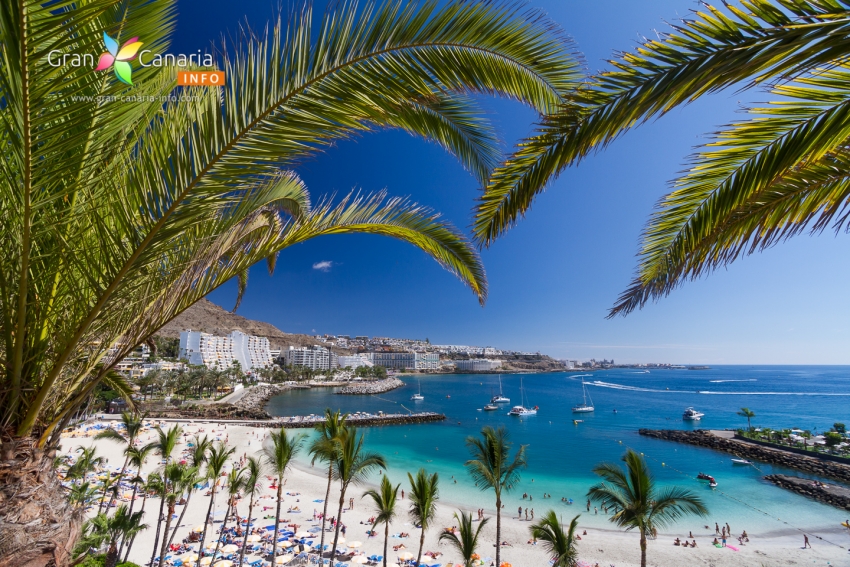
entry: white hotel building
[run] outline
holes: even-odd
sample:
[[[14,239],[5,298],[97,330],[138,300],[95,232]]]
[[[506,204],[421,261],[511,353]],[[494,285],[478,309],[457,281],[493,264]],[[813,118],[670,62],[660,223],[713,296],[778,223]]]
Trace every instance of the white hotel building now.
[[[285,352],[284,356],[286,364],[291,367],[306,367],[315,370],[329,370],[338,366],[338,355],[321,346],[316,345],[312,347],[302,347],[298,348],[291,346]]]
[[[216,336],[212,334],[188,330],[181,332],[179,358],[187,360],[191,364],[204,366],[221,370],[231,367],[234,361],[238,362],[244,372],[251,372],[260,368],[272,366],[273,360],[270,349],[270,344],[267,338],[248,335],[239,331],[234,331],[225,337]]]
[[[490,371],[502,366],[502,360],[480,359],[470,359],[466,360],[454,360],[456,369],[462,371]]]

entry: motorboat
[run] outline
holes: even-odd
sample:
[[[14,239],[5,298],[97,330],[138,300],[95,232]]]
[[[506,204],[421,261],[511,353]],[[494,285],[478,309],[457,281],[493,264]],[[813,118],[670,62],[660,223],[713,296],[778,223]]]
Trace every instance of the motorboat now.
[[[538,406],[534,406],[533,408],[528,408],[524,406],[525,401],[524,394],[524,390],[522,380],[521,376],[521,384],[520,388],[521,394],[521,399],[522,405],[518,405],[511,408],[507,415],[514,416],[528,416],[537,414]]]
[[[413,401],[422,401],[424,400],[424,396],[422,396],[421,391],[421,381],[418,381],[419,385],[419,390],[416,394],[412,395],[410,399]]]
[[[733,464],[738,465],[751,465],[754,464],[750,461],[745,459],[739,458],[734,458],[732,459],[731,459]]]
[[[490,403],[482,407],[483,411],[492,411],[497,410],[500,408],[498,406],[492,403]]]
[[[713,476],[700,472],[697,477],[700,480],[705,480],[709,481],[709,487],[713,488],[717,488],[718,484],[716,480]]]
[[[585,382],[582,379],[583,400],[582,404],[573,407],[572,410],[573,413],[587,413],[594,412],[594,408],[593,403],[591,398],[589,404],[588,401],[590,397],[587,390]]]
[[[499,381],[500,391],[498,395],[492,397],[490,403],[493,404],[510,403],[510,399],[504,396],[502,391],[501,376],[499,374]]]
[[[687,407],[683,414],[683,420],[692,421],[699,421],[705,414],[700,412],[696,410],[692,407]]]
[[[574,419],[573,422],[576,426],[578,424],[583,423],[583,420],[579,419]]]

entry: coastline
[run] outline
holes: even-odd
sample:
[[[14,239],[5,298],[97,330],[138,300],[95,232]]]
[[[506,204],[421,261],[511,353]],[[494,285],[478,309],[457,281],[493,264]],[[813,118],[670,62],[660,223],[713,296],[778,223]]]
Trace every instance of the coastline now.
[[[763,531],[748,529],[751,541],[737,551],[716,548],[711,545],[715,530],[701,527],[713,523],[714,519],[689,518],[660,533],[658,539],[649,542],[649,560],[651,564],[670,566],[689,564],[711,563],[718,567],[730,567],[744,564],[788,566],[811,562],[839,564],[847,559],[847,550],[825,542],[834,540],[846,545],[841,536],[842,528],[809,535],[816,549],[801,550],[802,534],[794,528],[784,527]],[[579,534],[587,530],[578,545],[580,559],[591,564],[621,567],[636,567],[639,563],[638,534],[619,531],[576,505],[562,520],[568,523],[572,515],[581,513]],[[311,467],[303,454],[286,478],[285,491],[293,493],[285,498],[284,511],[296,505],[301,512],[283,513],[285,518],[304,526],[313,525],[311,521],[313,508],[321,512],[323,503],[313,501],[324,498],[327,478],[321,467]],[[517,519],[515,510],[502,510],[503,539],[512,545],[502,549],[502,559],[517,566],[546,565],[549,559],[542,547],[528,544],[530,521]],[[453,514],[458,509],[468,511],[483,507],[488,518],[494,515],[492,494],[475,492],[466,503],[449,499],[440,501],[434,528],[426,532],[425,549],[444,553],[436,562],[458,561],[458,557],[438,541],[440,528],[456,525]],[[191,423],[185,420],[187,435],[182,438],[177,451],[185,449],[191,431],[221,438],[237,448],[237,457],[252,454],[259,450],[269,431],[239,425]],[[352,488],[344,499],[354,498],[354,510],[345,510],[341,518],[347,526],[347,539],[362,541],[367,554],[382,554],[383,538],[367,538],[369,526],[366,522],[372,512],[362,494],[377,483],[381,475],[375,475],[368,484]],[[120,446],[110,441],[68,437],[62,441],[62,453],[73,454],[78,445],[97,445],[99,454],[105,455],[113,468],[123,461]],[[402,543],[414,554],[418,551],[418,532],[405,513],[409,502],[401,499],[399,519],[391,525],[391,533],[410,532],[410,539],[390,539],[390,546]],[[200,492],[192,501],[174,541],[179,541],[196,525],[203,521],[208,499]],[[143,565],[149,560],[154,534],[152,528],[140,534],[130,559]],[[261,526],[268,522],[263,519],[273,508],[273,492],[264,480],[261,496],[254,510]],[[479,553],[485,557],[494,557],[495,521],[484,527]],[[690,530],[700,546],[695,549],[672,546],[674,537],[685,538]],[[154,526],[158,499],[148,498],[145,521]],[[331,492],[328,514],[336,517],[339,495],[334,486]],[[394,471],[392,481],[407,489],[407,480]],[[538,516],[550,507],[546,501],[539,500]],[[239,504],[240,515],[247,513],[248,502],[244,498]],[[153,431],[149,430],[142,435],[141,443],[152,441]],[[410,462],[410,471],[428,465],[423,462]],[[150,458],[143,474],[148,474],[155,466]],[[740,529],[735,517],[723,519]],[[442,477],[441,484],[451,483],[451,479]],[[215,509],[223,510],[220,499]],[[390,550],[389,557],[397,556]]]

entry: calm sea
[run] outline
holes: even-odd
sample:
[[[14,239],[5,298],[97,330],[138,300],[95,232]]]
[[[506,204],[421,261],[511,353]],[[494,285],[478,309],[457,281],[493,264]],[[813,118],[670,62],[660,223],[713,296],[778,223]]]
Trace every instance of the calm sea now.
[[[280,416],[318,414],[328,407],[346,412],[438,411],[448,416],[446,422],[424,425],[365,428],[369,449],[387,457],[391,480],[402,482],[406,473],[422,467],[440,473],[442,499],[475,507],[493,508],[492,497],[476,490],[462,466],[468,455],[464,440],[485,425],[506,425],[514,443],[527,445],[529,465],[519,486],[505,499],[507,511],[515,513],[517,506],[556,510],[567,517],[582,512],[582,524],[606,526],[606,516],[585,511],[586,490],[597,481],[591,469],[601,461],[617,461],[628,446],[644,454],[656,478],[663,483],[688,486],[704,498],[711,512],[710,520],[685,520],[684,527],[711,522],[730,523],[734,532],[767,533],[798,529],[839,531],[847,513],[802,498],[760,480],[766,474],[781,472],[798,473],[759,463],[757,467],[733,466],[729,455],[689,446],[639,437],[638,428],[692,429],[695,424],[681,420],[682,411],[690,405],[707,415],[695,427],[720,429],[746,426],[746,420],[735,414],[744,405],[755,412],[754,426],[807,429],[822,432],[838,421],[850,424],[850,367],[726,366],[702,370],[653,370],[647,373],[627,368],[583,374],[579,372],[501,376],[503,392],[514,405],[520,401],[520,380],[524,386],[526,406],[539,406],[538,415],[521,419],[507,416],[508,406],[493,412],[479,411],[498,390],[498,375],[445,375],[406,379],[408,386],[379,396],[340,396],[327,389],[295,390],[274,398],[268,404],[269,413]],[[582,400],[581,380],[585,380],[596,411],[590,414],[572,414],[570,408]],[[715,491],[692,478],[701,470],[716,477],[720,486]],[[425,401],[415,402],[408,400],[420,385]],[[562,504],[560,497],[573,498],[575,505]],[[520,498],[524,491],[534,496],[532,502]],[[552,500],[543,500],[543,492],[552,494]],[[573,425],[573,418],[585,420]]]

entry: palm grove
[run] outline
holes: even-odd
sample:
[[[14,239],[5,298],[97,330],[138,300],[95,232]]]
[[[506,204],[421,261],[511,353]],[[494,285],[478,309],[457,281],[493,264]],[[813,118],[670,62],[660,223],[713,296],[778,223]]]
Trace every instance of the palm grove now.
[[[298,161],[336,141],[379,128],[399,128],[443,145],[486,189],[476,209],[476,241],[487,246],[514,224],[553,177],[637,124],[702,95],[732,85],[767,86],[783,103],[750,110],[754,117],[728,126],[695,160],[647,226],[637,277],[610,312],[624,314],[666,294],[682,282],[802,231],[846,228],[846,43],[848,6],[837,0],[749,0],[721,9],[710,7],[613,63],[615,70],[585,77],[561,29],[538,13],[492,2],[392,2],[336,7],[316,19],[308,7],[223,51],[217,66],[227,74],[227,88],[196,88],[193,101],[157,102],[176,88],[174,68],[146,67],[134,70],[132,91],[141,102],[121,104],[128,87],[108,74],[81,67],[51,67],[47,53],[101,53],[103,32],[122,39],[139,35],[153,52],[166,52],[177,12],[174,0],[93,0],[51,3],[16,0],[0,4],[0,88],[3,148],[2,219],[0,418],[3,430],[1,481],[7,498],[0,515],[6,533],[0,562],[67,562],[67,551],[78,537],[79,521],[27,525],[32,518],[64,517],[55,481],[43,482],[62,429],[101,384],[130,398],[130,388],[113,368],[121,358],[196,301],[233,278],[244,293],[249,267],[265,259],[272,271],[281,250],[321,235],[360,232],[397,238],[423,250],[466,284],[483,304],[488,290],[484,270],[473,244],[429,209],[379,193],[312,200],[294,169]],[[542,128],[502,164],[495,133],[470,96],[482,93],[517,99],[540,113]],[[20,495],[42,486],[23,515]]]
[[[178,424],[168,429],[155,428],[155,441],[142,446],[135,442],[145,419],[125,411],[121,431],[107,429],[98,436],[122,444],[126,458],[120,473],[95,487],[87,481],[102,463],[94,448],[79,447],[77,458],[60,469],[71,482],[70,498],[75,510],[96,507],[96,515],[84,524],[83,536],[75,550],[76,562],[86,561],[90,547],[105,549],[104,567],[115,567],[122,558],[126,561],[134,544],[135,535],[146,528],[156,530],[149,564],[162,567],[182,519],[200,485],[209,486],[206,519],[198,542],[197,567],[201,567],[204,555],[217,557],[231,519],[241,524],[236,507],[240,498],[248,498],[248,518],[252,518],[260,484],[265,475],[273,476],[276,491],[271,558],[287,550],[278,546],[283,485],[294,460],[303,452],[316,464],[327,467],[327,488],[316,552],[326,556],[331,566],[346,554],[339,552],[343,512],[355,488],[373,479],[376,472],[387,468],[384,456],[368,451],[363,433],[347,423],[348,415],[326,409],[323,421],[314,426],[317,434],[308,446],[303,435],[288,433],[285,428],[272,432],[258,453],[234,464],[234,448],[221,441],[215,443],[206,436],[196,436],[189,441],[189,458],[179,462],[173,455],[182,431]],[[612,510],[610,521],[621,528],[638,531],[642,566],[647,564],[647,539],[686,514],[705,515],[707,511],[700,498],[686,489],[657,486],[642,456],[628,449],[623,458],[625,468],[606,462],[593,469],[602,481],[589,489],[587,497]],[[502,498],[519,486],[527,461],[527,446],[514,447],[507,429],[487,427],[465,440],[470,458],[464,463],[475,486],[494,497],[495,531],[492,545],[482,533],[491,519],[473,520],[471,512],[457,510],[455,530],[442,530],[439,539],[461,557],[465,567],[471,567],[481,556],[478,552],[493,545],[496,565],[501,565]],[[440,496],[439,475],[422,469],[407,475],[407,516],[420,531],[415,565],[421,565],[427,532],[433,528]],[[529,536],[540,541],[556,567],[575,567],[578,563],[577,529],[579,516],[572,518],[566,530],[553,509],[529,526]],[[398,498],[401,484],[394,484],[388,474],[382,474],[379,486],[362,492],[374,511],[371,529],[382,527],[383,567],[389,564],[388,545],[391,524],[403,520],[402,498]],[[160,500],[155,527],[141,524],[148,494]],[[129,504],[114,506],[120,479],[131,480],[135,490]],[[219,533],[213,533],[214,506],[226,507]],[[248,546],[247,532],[242,538],[236,554],[242,563]],[[142,469],[152,454],[163,464],[142,474]],[[145,495],[140,510],[134,511],[136,488]],[[174,522],[178,500],[183,508]],[[339,493],[335,503],[330,498],[333,490]],[[225,476],[223,468],[233,465]]]

